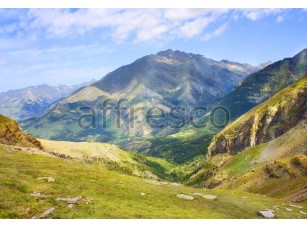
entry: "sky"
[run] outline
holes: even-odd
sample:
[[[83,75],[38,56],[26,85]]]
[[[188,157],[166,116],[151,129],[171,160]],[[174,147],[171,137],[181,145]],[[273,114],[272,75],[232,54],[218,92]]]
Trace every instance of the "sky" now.
[[[143,56],[168,49],[184,51],[190,53],[200,54],[218,61],[224,59],[256,65],[269,61],[277,61],[287,57],[291,57],[307,47],[307,9],[0,9],[0,92],[42,84],[57,85],[73,85],[100,78],[119,67],[130,63]]]

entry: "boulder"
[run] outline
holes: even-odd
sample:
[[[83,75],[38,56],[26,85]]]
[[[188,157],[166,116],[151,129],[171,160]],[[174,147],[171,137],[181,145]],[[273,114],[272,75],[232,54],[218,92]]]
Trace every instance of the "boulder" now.
[[[71,198],[58,198],[55,200],[60,201],[65,201],[69,204],[77,204],[82,198],[82,196],[77,196],[79,197]]]
[[[264,210],[262,211],[258,211],[257,214],[258,215],[264,218],[270,219],[275,217],[274,211],[273,213],[271,210]]]
[[[202,195],[202,197],[208,200],[213,200],[217,198],[217,196],[213,195]]]
[[[40,217],[41,218],[43,218],[49,215],[54,213],[55,209],[55,207],[53,207],[49,209],[44,212]]]
[[[289,212],[293,211],[293,209],[289,208],[285,208],[285,210]]]
[[[176,183],[170,183],[170,185],[177,187],[183,186],[181,185],[183,184]]]
[[[36,179],[41,180],[47,180],[49,182],[55,182],[55,179],[51,177],[41,177]]]
[[[45,198],[47,197],[39,192],[35,191],[36,192],[33,192],[29,195],[36,197]]]
[[[178,194],[176,195],[179,199],[180,198],[188,200],[194,200],[194,197],[192,196],[187,195],[183,194]]]

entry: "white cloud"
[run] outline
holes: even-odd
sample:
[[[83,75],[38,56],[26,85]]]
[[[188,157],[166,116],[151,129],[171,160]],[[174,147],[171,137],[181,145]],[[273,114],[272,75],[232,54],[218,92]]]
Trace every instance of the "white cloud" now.
[[[198,35],[211,23],[218,19],[220,15],[225,14],[229,10],[221,9],[130,9],[81,9],[73,12],[68,9],[31,9],[22,13],[18,23],[6,25],[0,29],[0,33],[8,33],[22,30],[28,34],[34,32],[34,37],[42,35],[49,37],[64,37],[84,34],[95,30],[99,30],[102,37],[111,38],[116,42],[123,42],[129,39],[139,42],[154,39],[161,39],[163,35],[167,36],[191,38]]]
[[[270,9],[242,9],[238,11],[242,11],[243,15],[243,17],[245,17],[253,21],[255,21],[267,16],[277,14],[283,11],[282,9],[277,9],[274,8]]]
[[[140,42],[157,39],[159,40],[179,37],[186,38],[191,38],[200,37],[205,32],[206,28],[217,21],[226,20],[237,20],[244,17],[254,21],[258,20],[269,15],[281,13],[281,9],[240,9],[236,10],[224,9],[81,9],[74,11],[67,9],[31,9],[19,11],[18,17],[15,10],[9,11],[5,14],[15,18],[14,22],[10,24],[5,24],[0,27],[0,34],[4,34],[16,32],[21,37],[23,32],[29,37],[36,38],[40,36],[45,36],[51,38],[56,38],[71,37],[81,35],[85,35],[94,31],[101,40],[101,36],[107,40],[111,39],[115,42],[120,43],[130,40],[136,42]],[[218,22],[216,26],[221,26]]]
[[[214,31],[211,33],[206,34],[203,39],[206,41],[210,40],[211,39],[215,38],[223,34],[226,29],[227,29],[227,25],[225,24],[223,24]]]
[[[184,25],[179,28],[179,36],[190,38],[195,37],[195,36],[200,34],[203,30],[205,28],[213,21],[213,18],[211,17],[202,17],[204,18],[199,18],[194,20],[190,22],[185,23]]]
[[[276,19],[276,22],[280,23],[281,22],[284,20],[284,17],[280,15],[280,17],[279,15]]]

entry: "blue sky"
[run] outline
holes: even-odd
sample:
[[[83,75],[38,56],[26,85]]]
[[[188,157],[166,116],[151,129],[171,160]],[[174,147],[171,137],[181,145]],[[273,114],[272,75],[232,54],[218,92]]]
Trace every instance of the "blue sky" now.
[[[216,60],[228,59],[239,62],[257,65],[270,60],[275,61],[292,56],[307,47],[307,10],[301,9],[160,9],[0,9],[0,92],[33,85],[45,84],[54,85],[65,84],[70,85],[101,78],[107,73],[122,65],[128,64],[145,55],[168,49],[180,50],[200,54]]]

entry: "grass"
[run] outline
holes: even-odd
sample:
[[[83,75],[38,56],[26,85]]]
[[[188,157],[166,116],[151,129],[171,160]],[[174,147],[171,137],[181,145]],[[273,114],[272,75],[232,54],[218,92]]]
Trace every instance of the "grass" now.
[[[219,190],[212,190],[207,193],[219,196],[213,201],[209,201],[197,196],[192,202],[177,198],[176,194],[181,193],[190,195],[194,192],[206,193],[201,189],[195,189],[183,186],[179,187],[168,185],[159,186],[145,183],[144,179],[111,171],[101,165],[85,164],[81,162],[39,155],[27,154],[15,151],[6,146],[0,146],[0,191],[0,218],[30,218],[41,214],[46,210],[52,207],[56,207],[53,218],[258,218],[256,212],[262,209],[271,208],[275,205],[282,205],[285,201],[239,191]],[[75,197],[83,196],[81,203],[71,209],[67,207],[67,203],[55,201],[56,197]],[[276,211],[276,218],[305,218],[299,213],[299,209],[294,208],[293,212],[288,212],[284,210]],[[39,200],[29,194],[34,191],[38,191],[47,196],[46,200]],[[36,179],[43,176],[51,176],[57,180],[53,183],[49,183],[43,180]],[[91,204],[85,204],[85,199],[92,199]],[[242,200],[242,196],[247,197],[246,201]],[[141,196],[142,192],[147,195]]]
[[[252,170],[250,166],[251,162],[259,157],[261,152],[264,147],[264,145],[260,145],[248,148],[243,152],[233,157],[230,162],[223,167],[223,171],[227,173],[229,177],[238,176],[248,172]]]

